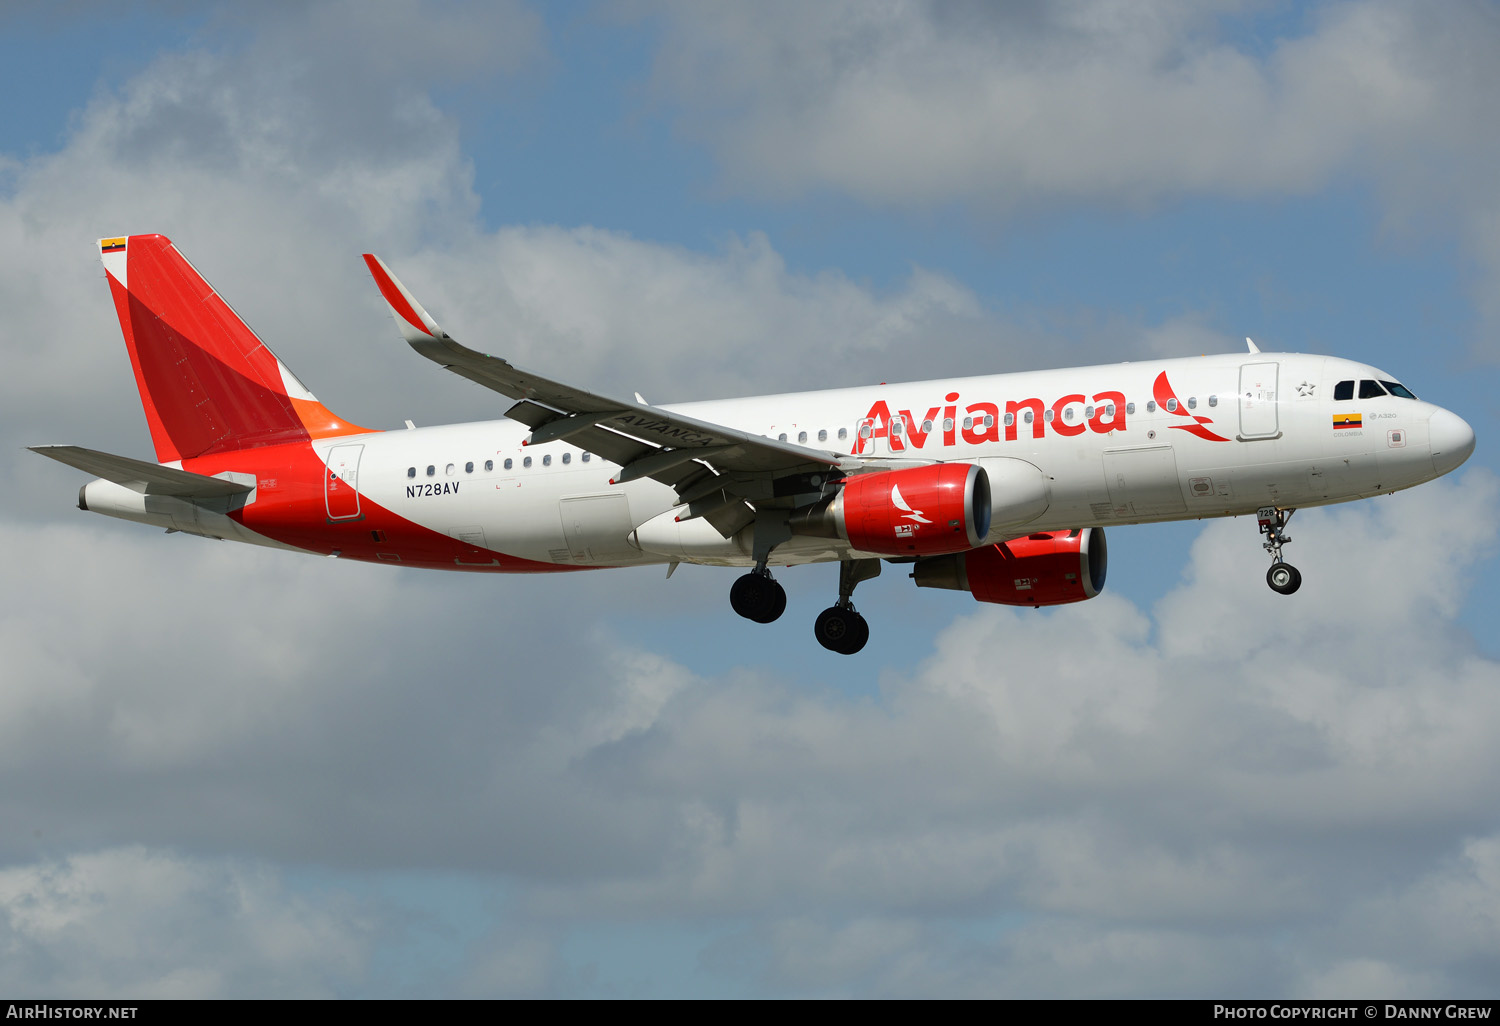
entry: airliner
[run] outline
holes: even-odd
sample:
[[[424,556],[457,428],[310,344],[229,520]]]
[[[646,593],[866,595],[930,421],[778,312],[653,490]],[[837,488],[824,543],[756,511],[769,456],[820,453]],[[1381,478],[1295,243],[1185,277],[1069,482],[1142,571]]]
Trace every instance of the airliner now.
[[[906,568],[917,587],[965,590],[980,602],[1037,607],[1082,601],[1100,594],[1107,573],[1106,526],[1253,514],[1271,561],[1266,580],[1280,594],[1296,593],[1302,575],[1282,559],[1294,510],[1387,494],[1437,478],[1461,465],[1474,449],[1474,431],[1460,416],[1418,398],[1392,374],[1346,358],[1263,352],[1249,339],[1245,353],[912,382],[667,405],[577,388],[463,346],[441,328],[378,256],[363,257],[405,340],[422,356],[507,398],[501,420],[377,431],[345,421],[323,406],[163,235],[100,239],[99,249],[155,449],[155,463],[69,445],[35,446],[32,450],[95,476],[79,492],[80,509],[180,532],[393,566],[487,573],[530,573],[665,564],[668,578],[681,562],[748,569],[729,591],[733,611],[760,624],[778,619],[787,599],[771,568],[836,562],[838,599],[815,619],[815,638],[829,651],[850,655],[864,648],[871,629],[851,601],[856,586],[891,564]]]

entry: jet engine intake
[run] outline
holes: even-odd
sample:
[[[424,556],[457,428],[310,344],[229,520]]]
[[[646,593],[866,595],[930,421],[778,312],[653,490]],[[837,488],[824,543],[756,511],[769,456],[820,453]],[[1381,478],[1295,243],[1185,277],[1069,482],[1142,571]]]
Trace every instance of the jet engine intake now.
[[[1019,606],[1049,606],[1081,601],[1096,596],[1103,589],[1107,568],[1107,550],[1103,528],[1086,528],[1081,530],[1042,532],[969,551],[919,559],[911,574],[917,586],[969,591],[977,601]]]
[[[979,546],[988,531],[991,513],[990,487],[985,469],[971,463],[947,463],[856,475],[847,479],[838,493],[793,513],[787,524],[794,534],[844,539],[856,550],[892,556],[923,555],[959,552]]]

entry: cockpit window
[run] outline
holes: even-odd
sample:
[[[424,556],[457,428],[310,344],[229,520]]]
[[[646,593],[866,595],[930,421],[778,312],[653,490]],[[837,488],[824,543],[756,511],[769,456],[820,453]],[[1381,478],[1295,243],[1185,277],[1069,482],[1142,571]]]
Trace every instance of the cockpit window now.
[[[1353,400],[1354,386],[1355,382],[1352,380],[1346,380],[1336,383],[1334,390],[1334,401]]]
[[[1402,384],[1395,382],[1382,380],[1381,383],[1392,395],[1403,398],[1414,399],[1418,398],[1413,393]]]
[[[1359,398],[1363,399],[1376,398],[1386,395],[1385,391],[1378,382],[1366,379],[1360,381]]]

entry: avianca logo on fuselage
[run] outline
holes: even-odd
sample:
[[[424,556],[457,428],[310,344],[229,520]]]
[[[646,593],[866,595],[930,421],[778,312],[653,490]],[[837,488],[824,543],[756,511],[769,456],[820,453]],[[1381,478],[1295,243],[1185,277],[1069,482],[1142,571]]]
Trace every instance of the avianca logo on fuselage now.
[[[1003,416],[1000,404],[981,401],[963,405],[963,418],[959,417],[960,394],[952,391],[945,396],[945,405],[933,406],[921,417],[906,409],[892,412],[885,400],[876,400],[862,420],[853,450],[854,455],[870,449],[876,439],[884,438],[893,452],[923,448],[934,434],[941,434],[941,445],[974,444],[1002,441],[1014,441],[1027,429],[1033,439],[1043,439],[1048,431],[1067,437],[1078,436],[1087,431],[1104,434],[1126,430],[1127,404],[1123,392],[1104,391],[1089,397],[1081,393],[1066,394],[1049,405],[1039,397],[1005,402]],[[1209,441],[1229,441],[1204,427],[1214,422],[1208,417],[1192,413],[1176,397],[1164,371],[1156,379],[1152,390],[1156,404],[1169,414],[1190,418],[1193,423],[1168,425]]]

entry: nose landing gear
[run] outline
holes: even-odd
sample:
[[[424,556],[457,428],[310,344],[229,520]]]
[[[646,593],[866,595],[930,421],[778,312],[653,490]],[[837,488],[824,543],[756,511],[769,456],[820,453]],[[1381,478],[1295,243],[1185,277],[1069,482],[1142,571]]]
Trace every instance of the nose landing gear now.
[[[1296,509],[1281,509],[1277,507],[1261,507],[1257,513],[1260,532],[1268,537],[1262,547],[1271,555],[1273,562],[1267,573],[1267,584],[1279,594],[1289,595],[1297,591],[1301,584],[1301,574],[1296,568],[1282,561],[1282,546],[1292,541],[1283,529]]]
[[[870,632],[866,619],[855,610],[851,600],[852,592],[859,582],[879,575],[882,566],[878,559],[841,560],[838,601],[817,616],[814,627],[817,640],[824,648],[840,654],[851,655],[860,651],[868,641]]]

